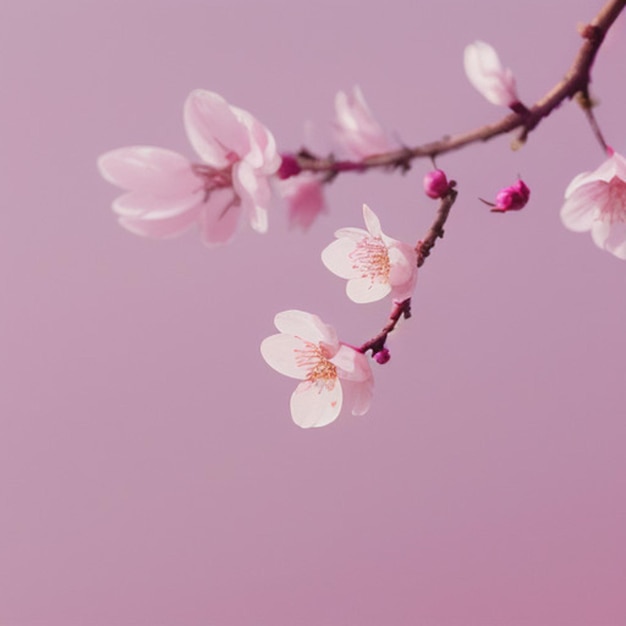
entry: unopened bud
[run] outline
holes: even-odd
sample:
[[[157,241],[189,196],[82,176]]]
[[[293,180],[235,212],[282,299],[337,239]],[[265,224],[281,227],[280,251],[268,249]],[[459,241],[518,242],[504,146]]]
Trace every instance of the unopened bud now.
[[[523,208],[528,202],[530,194],[530,190],[526,184],[519,178],[518,181],[513,185],[503,189],[497,194],[495,205],[491,204],[493,212],[503,212],[519,210]]]
[[[429,172],[424,176],[423,183],[426,195],[433,199],[442,198],[449,192],[450,186],[445,174],[441,169],[436,169]]]
[[[282,160],[279,168],[277,174],[279,178],[284,180],[297,175],[302,171],[297,159],[294,155],[290,154],[282,154],[281,156]]]
[[[387,363],[390,359],[390,353],[388,349],[387,348],[383,348],[383,349],[379,351],[374,355],[374,359],[375,359],[377,363],[382,365]]]

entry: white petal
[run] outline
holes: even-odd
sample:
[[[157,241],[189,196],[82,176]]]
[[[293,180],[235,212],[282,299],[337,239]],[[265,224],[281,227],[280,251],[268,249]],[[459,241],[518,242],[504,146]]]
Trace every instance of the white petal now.
[[[364,229],[351,227],[347,227],[336,230],[334,234],[336,238],[346,238],[351,239],[355,241],[360,241],[364,238],[370,238],[370,233]]]
[[[369,232],[373,237],[377,238],[382,236],[382,232],[380,222],[378,218],[374,212],[370,209],[368,205],[364,204],[363,207],[363,215],[366,226]]]
[[[337,418],[341,410],[343,397],[341,383],[337,380],[326,382],[319,381],[315,384],[308,381],[300,383],[292,395],[290,405],[293,421],[302,428],[319,427],[329,424]]]
[[[300,338],[308,342],[318,345],[321,343],[328,347],[331,357],[337,351],[339,344],[336,333],[333,327],[324,323],[318,316],[303,311],[295,310],[289,310],[277,314],[274,320],[275,326],[280,332]]]
[[[268,365],[283,375],[301,380],[305,379],[307,375],[307,369],[297,364],[298,350],[304,350],[307,344],[301,339],[290,335],[282,334],[277,334],[264,339],[261,345],[261,353]]]
[[[383,282],[373,281],[368,277],[363,278],[357,278],[349,280],[346,286],[346,293],[351,300],[357,303],[367,303],[376,301],[381,299],[391,292],[391,287],[388,282]]]
[[[340,277],[346,279],[356,278],[361,275],[350,255],[356,250],[356,242],[352,239],[343,237],[336,240],[327,246],[321,253],[322,262],[331,272]]]
[[[465,48],[464,59],[465,72],[470,82],[487,100],[496,105],[509,106],[518,99],[516,92],[515,79],[510,69],[504,69],[494,48],[485,42],[477,41]]]

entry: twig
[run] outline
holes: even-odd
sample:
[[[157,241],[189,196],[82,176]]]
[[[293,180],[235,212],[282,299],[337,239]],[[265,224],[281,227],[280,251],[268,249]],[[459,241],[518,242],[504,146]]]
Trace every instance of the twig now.
[[[424,238],[418,242],[415,248],[417,255],[417,268],[421,267],[430,253],[438,238],[444,238],[444,226],[458,194],[455,188],[455,181],[450,181],[448,193],[441,200],[435,219]],[[371,349],[373,356],[385,349],[385,344],[388,336],[395,328],[402,317],[408,319],[411,315],[411,297],[399,302],[395,301],[390,315],[386,324],[380,332],[374,337],[360,346],[358,349],[362,354]]]
[[[341,172],[350,171],[362,172],[373,168],[408,170],[413,159],[427,157],[432,159],[438,155],[457,150],[469,144],[488,140],[521,127],[520,133],[513,144],[518,146],[523,144],[532,130],[555,109],[567,99],[571,99],[579,93],[588,94],[591,69],[598,51],[608,31],[626,5],[626,0],[609,0],[592,21],[580,30],[584,42],[564,78],[558,83],[529,109],[511,113],[497,122],[483,126],[465,133],[452,136],[411,148],[406,147],[401,149],[369,157],[360,161],[336,160],[332,156],[325,158],[317,157],[304,149],[296,157],[300,169],[316,172],[326,172],[330,181]],[[595,119],[587,113],[597,137]],[[604,140],[598,139],[605,145]]]

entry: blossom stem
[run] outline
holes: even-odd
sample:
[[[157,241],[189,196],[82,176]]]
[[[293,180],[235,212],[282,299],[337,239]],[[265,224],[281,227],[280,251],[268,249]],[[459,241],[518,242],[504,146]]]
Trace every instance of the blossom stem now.
[[[609,0],[593,20],[579,31],[584,41],[565,77],[532,106],[509,114],[497,122],[485,125],[471,131],[447,137],[411,148],[407,147],[355,161],[346,160],[338,161],[331,157],[317,157],[304,148],[296,157],[301,169],[317,172],[326,172],[330,181],[342,171],[364,171],[377,168],[409,170],[412,160],[425,157],[433,159],[438,155],[460,149],[470,144],[486,141],[517,129],[521,129],[513,146],[521,146],[539,123],[566,100],[588,91],[592,66],[606,34],[626,5],[626,0]]]
[[[455,188],[456,182],[452,179],[449,183],[449,189],[447,194],[441,199],[439,208],[436,217],[424,239],[420,240],[415,247],[417,254],[417,268],[421,267],[430,253],[438,238],[443,238],[444,234],[444,226],[448,218],[449,214],[458,194]]]
[[[417,253],[417,268],[421,267],[430,253],[438,238],[444,238],[444,226],[458,194],[455,188],[456,182],[450,180],[448,193],[442,198],[436,216],[425,237],[419,241],[415,248]],[[395,328],[401,318],[408,319],[411,315],[411,297],[401,301],[394,301],[393,307],[387,322],[383,328],[377,335],[360,346],[357,351],[364,353],[371,349],[373,356],[385,349],[385,344],[388,336]]]

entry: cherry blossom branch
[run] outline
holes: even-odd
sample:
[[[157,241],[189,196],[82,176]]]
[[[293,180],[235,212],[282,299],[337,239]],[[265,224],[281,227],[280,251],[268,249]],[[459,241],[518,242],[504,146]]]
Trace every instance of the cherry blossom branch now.
[[[411,160],[427,157],[432,159],[438,155],[457,150],[472,143],[483,142],[521,127],[520,132],[512,144],[513,148],[521,147],[538,124],[565,101],[581,94],[580,99],[596,136],[606,150],[606,144],[591,111],[592,102],[588,94],[592,67],[606,34],[626,5],[626,0],[609,0],[592,21],[579,30],[584,42],[564,78],[531,107],[517,106],[515,111],[498,121],[461,134],[450,136],[412,148],[407,147],[365,158],[360,161],[337,160],[331,155],[325,158],[315,156],[304,148],[294,158],[299,169],[327,174],[326,181],[330,181],[340,173],[348,171],[364,171],[375,168],[388,169],[399,169],[404,172],[411,168]]]
[[[456,182],[450,180],[447,194],[441,200],[436,216],[425,237],[416,244],[415,249],[417,256],[417,268],[421,267],[435,245],[437,239],[444,237],[444,227],[452,207],[459,193],[455,190]],[[357,351],[364,353],[371,349],[373,357],[381,364],[387,362],[389,354],[385,346],[388,335],[394,330],[401,318],[407,319],[411,317],[411,297],[401,301],[395,301],[391,313],[385,326],[377,335],[360,346]]]

